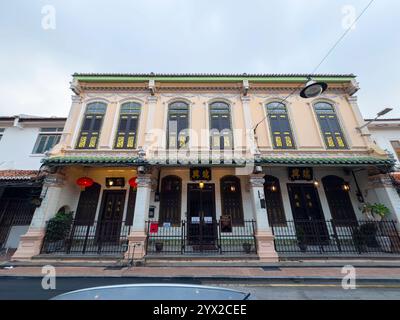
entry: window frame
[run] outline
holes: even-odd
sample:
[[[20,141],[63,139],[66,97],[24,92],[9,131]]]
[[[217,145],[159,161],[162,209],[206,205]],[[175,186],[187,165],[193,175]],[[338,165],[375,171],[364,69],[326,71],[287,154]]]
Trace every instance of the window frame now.
[[[287,221],[285,209],[283,199],[282,190],[280,186],[280,181],[277,177],[270,175],[265,175],[264,178],[263,190],[264,192],[264,197],[266,201],[266,212],[268,220],[270,225],[273,225],[279,227],[287,227]],[[275,222],[272,213],[268,210],[268,206],[271,202],[271,197],[266,195],[266,190],[269,186],[268,183],[273,184],[277,187],[277,190],[273,192],[273,191],[269,192],[272,194],[276,194],[276,200],[278,205],[273,208],[279,209],[281,217],[279,217]]]
[[[324,142],[326,149],[331,150],[345,150],[349,149],[348,143],[346,138],[344,134],[343,128],[340,121],[334,104],[330,102],[324,101],[318,101],[313,103],[312,107],[318,123],[322,139]],[[331,122],[326,122],[329,130],[329,135],[326,134],[327,131],[324,131],[321,122],[321,118],[322,114],[323,116],[329,115],[329,118],[334,118],[335,123],[338,129],[338,133],[334,131],[336,130],[332,130]],[[327,111],[319,113],[316,107],[321,104],[329,105],[331,111]],[[340,142],[336,139],[332,139],[334,138],[339,136],[344,146],[340,146]],[[334,146],[330,146],[328,140],[330,136],[333,142]]]
[[[75,149],[86,150],[92,150],[97,149],[100,138],[101,132],[103,126],[105,115],[107,111],[108,103],[101,101],[94,101],[96,102],[91,102],[86,105],[86,109],[84,114],[75,148]],[[97,105],[101,105],[105,108],[102,112],[96,111],[89,111],[89,107]],[[96,124],[96,119],[100,118],[100,121],[98,131],[93,128]],[[91,118],[90,123],[88,129],[84,130],[85,124],[89,117]],[[91,146],[93,136],[97,136],[97,137],[93,146]],[[86,139],[82,147],[80,145],[85,134]],[[84,134],[85,130],[88,133]]]
[[[139,128],[140,121],[142,109],[142,104],[138,102],[133,101],[123,103],[120,107],[120,110],[115,136],[113,148],[120,150],[131,150],[137,148],[137,144]],[[123,112],[123,108],[129,105],[134,106],[138,109],[138,112]],[[134,131],[128,131],[128,122],[130,125],[134,116],[136,116],[136,123]],[[127,116],[127,123],[124,131],[120,131],[120,125],[123,117]],[[132,147],[128,147],[129,139],[132,134],[134,138]],[[123,137],[123,146],[118,148],[119,138],[121,137]],[[119,132],[124,132],[122,133]]]
[[[182,199],[182,195],[183,189],[182,180],[179,176],[173,175],[167,175],[162,178],[160,184],[161,188],[160,197],[160,206],[158,216],[158,221],[161,227],[165,223],[171,223],[172,226],[180,226],[182,217],[181,215]],[[166,208],[171,208],[165,200],[171,200],[171,193],[166,194],[164,187],[168,180],[174,181],[179,183],[179,189],[174,196],[176,196],[175,203],[176,201],[175,213],[173,213],[177,216],[167,217],[164,213]],[[170,221],[167,220],[170,219]]]
[[[32,154],[44,154],[48,151],[49,151],[56,145],[60,142],[61,138],[61,133],[56,133],[58,132],[52,133],[48,132],[50,133],[44,132],[43,134],[42,132],[38,134],[38,135],[32,151]],[[38,152],[38,149],[41,143],[41,141],[44,136],[46,140],[43,145],[43,150],[42,152]],[[48,149],[46,150],[47,145],[51,137],[55,137],[55,139],[53,142],[52,146]]]
[[[287,104],[281,102],[276,100],[267,102],[264,106],[268,120],[269,129],[271,136],[271,140],[273,149],[284,150],[289,150],[296,149],[296,143],[294,137],[293,130]],[[272,119],[271,119],[273,115],[277,116],[281,116],[283,114],[285,115],[288,127],[289,137],[291,141],[292,146],[287,146],[286,136],[288,136],[283,133],[286,131],[281,131],[281,128],[279,128],[279,134],[274,134],[273,126],[272,123]],[[269,110],[269,106],[273,104],[281,104],[284,108],[284,113],[273,113]],[[278,146],[275,137],[279,135],[282,145],[283,146]],[[280,119],[277,121],[281,121]]]
[[[227,205],[226,200],[226,196],[230,193],[224,189],[225,184],[233,182],[237,190],[233,191],[237,196],[235,198],[239,206],[238,209],[238,215],[240,216],[234,217],[231,215],[232,226],[240,227],[245,225],[245,220],[243,206],[242,193],[241,182],[240,178],[230,175],[225,175],[220,180],[220,188],[221,214],[225,214],[226,206]]]
[[[234,148],[233,126],[232,115],[232,111],[231,104],[225,101],[217,100],[209,103],[209,122],[210,150],[233,150]],[[213,128],[212,124],[213,120],[213,110],[213,106],[218,104],[225,105],[227,111],[226,113],[228,117],[229,128]],[[228,139],[231,146],[225,147],[225,142],[224,133],[225,129],[229,131],[229,135]],[[219,142],[218,147],[214,142],[215,137],[219,136]],[[219,126],[221,122],[219,118]],[[218,135],[216,134],[218,131]]]
[[[176,150],[184,149],[189,147],[189,142],[190,136],[189,138],[190,118],[190,110],[189,108],[190,104],[185,101],[181,100],[177,100],[168,104],[167,117],[167,128],[166,141],[167,149],[171,149]],[[175,145],[171,146],[170,141],[171,143],[170,124],[171,120],[171,115],[175,115],[177,116],[181,114],[186,114],[186,128],[179,131],[179,120],[177,120],[177,129],[176,136],[174,139]],[[174,105],[178,105],[182,103],[182,108],[180,111],[179,107],[175,107],[176,109],[174,110]],[[185,141],[184,142],[180,141],[181,137],[184,137]]]

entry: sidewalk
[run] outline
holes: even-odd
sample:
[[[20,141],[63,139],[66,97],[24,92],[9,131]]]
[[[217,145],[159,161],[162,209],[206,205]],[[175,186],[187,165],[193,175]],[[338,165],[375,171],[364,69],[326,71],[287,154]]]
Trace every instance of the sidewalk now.
[[[212,280],[242,280],[250,281],[273,280],[338,280],[343,278],[342,267],[336,266],[287,266],[272,265],[263,267],[236,267],[232,268],[220,267],[124,267],[64,266],[56,266],[57,277],[120,277],[173,279],[178,280],[183,278],[187,279]],[[362,266],[356,267],[356,273],[357,279],[364,280],[382,280],[394,282],[400,282],[400,266],[391,265],[393,266]],[[13,267],[3,266],[0,269],[0,277],[43,277],[41,266],[17,266]]]

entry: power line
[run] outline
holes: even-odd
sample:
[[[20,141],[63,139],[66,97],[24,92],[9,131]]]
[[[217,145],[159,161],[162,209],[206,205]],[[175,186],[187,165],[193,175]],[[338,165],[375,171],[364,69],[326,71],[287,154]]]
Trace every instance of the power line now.
[[[334,44],[328,51],[322,59],[309,75],[311,75],[315,73],[323,63],[336,48],[338,45],[345,37],[350,31],[357,22],[363,15],[372,4],[375,0],[371,0],[367,5],[357,17],[350,26],[350,27],[345,30],[345,31]],[[279,102],[281,103],[285,102],[288,98],[294,94],[299,88],[303,86],[303,84],[301,84],[292,91],[283,99]],[[267,114],[263,119],[258,122],[253,129],[254,134],[256,134],[256,130],[261,123],[269,116]]]

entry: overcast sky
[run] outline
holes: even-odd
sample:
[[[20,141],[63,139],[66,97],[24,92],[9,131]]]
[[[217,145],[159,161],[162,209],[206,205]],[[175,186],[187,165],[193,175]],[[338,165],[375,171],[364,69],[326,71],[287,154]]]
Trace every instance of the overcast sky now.
[[[144,1],[122,0],[22,0],[6,1],[0,2],[0,115],[28,114],[48,116],[67,116],[70,105],[69,81],[73,72],[167,72],[176,73],[191,72],[230,73],[310,73],[344,31],[354,12],[357,16],[370,0],[241,0],[148,0]],[[400,117],[400,0],[376,0],[317,72],[322,73],[355,73],[362,89],[358,92],[360,107],[365,117],[371,117],[384,107],[395,107],[390,117]],[[55,30],[49,15],[49,4],[55,9]]]

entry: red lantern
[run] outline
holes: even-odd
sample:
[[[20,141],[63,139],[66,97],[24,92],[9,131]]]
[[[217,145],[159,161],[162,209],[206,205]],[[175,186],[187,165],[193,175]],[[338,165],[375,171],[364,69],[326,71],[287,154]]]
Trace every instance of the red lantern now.
[[[128,182],[130,186],[134,189],[138,188],[137,187],[137,180],[136,182],[137,177],[132,177],[134,178],[131,178]]]
[[[93,179],[92,179],[88,177],[82,177],[78,179],[77,179],[76,183],[78,183],[76,184],[82,188],[84,188],[92,186],[94,182]]]

